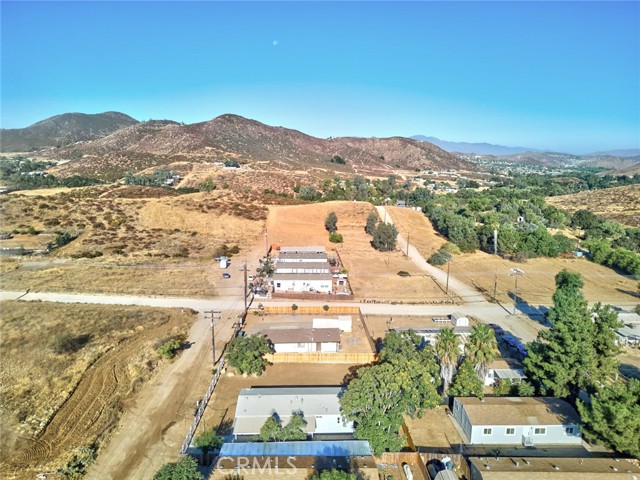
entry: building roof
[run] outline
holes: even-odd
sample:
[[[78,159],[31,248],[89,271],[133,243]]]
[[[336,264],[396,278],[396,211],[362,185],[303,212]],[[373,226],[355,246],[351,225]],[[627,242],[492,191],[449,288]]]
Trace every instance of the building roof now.
[[[277,272],[272,275],[273,280],[281,280],[279,281],[288,280],[324,280],[331,281],[333,277],[331,273],[281,273]]]
[[[270,340],[274,344],[297,343],[312,343],[335,342],[340,342],[340,328],[305,328],[293,327],[279,328],[275,328],[262,329],[262,334]]]
[[[306,415],[340,415],[340,408],[338,396],[343,388],[338,386],[336,387],[263,387],[242,389],[239,394],[235,414],[236,418],[250,416],[271,416],[274,411],[281,415],[285,415],[302,409]]]
[[[640,480],[640,468],[635,460],[604,458],[583,458],[531,457],[527,458],[515,457],[470,457],[469,462],[475,466],[482,474],[482,480],[517,480],[521,479],[552,480],[571,480],[578,479],[582,480],[621,479],[633,480],[634,476]]]
[[[282,246],[280,249],[280,253],[306,253],[310,252],[313,253],[326,253],[324,246]]]
[[[242,389],[238,397],[233,428],[234,434],[241,435],[257,434],[267,418],[274,414],[278,415],[283,424],[287,424],[294,412],[302,412],[307,423],[304,429],[308,434],[316,431],[316,419],[325,416],[341,416],[339,397],[342,387],[268,387]],[[337,431],[351,431],[352,427],[345,423],[344,425],[336,424]]]
[[[280,259],[306,260],[315,259],[327,260],[329,258],[325,252],[302,252],[298,253],[294,252],[281,252],[277,258]]]
[[[640,339],[640,324],[632,323],[628,323],[630,324],[625,324],[620,328],[616,330],[619,335],[628,338],[635,338]]]
[[[298,262],[285,262],[278,260],[274,266],[276,273],[280,268],[293,269],[291,268],[300,269],[308,268],[311,269],[320,269],[320,268],[328,270],[330,269],[329,261],[323,262],[306,262],[302,261]]]
[[[222,446],[219,457],[258,456],[291,456],[300,457],[304,456],[325,457],[338,457],[371,456],[371,450],[368,442],[361,440],[345,440],[343,441],[301,441],[279,442],[252,442],[226,443]]]
[[[563,400],[550,397],[486,397],[482,400],[475,397],[459,397],[455,400],[462,404],[472,425],[484,425],[488,426],[495,425],[574,425],[580,423],[579,416],[570,404]]]

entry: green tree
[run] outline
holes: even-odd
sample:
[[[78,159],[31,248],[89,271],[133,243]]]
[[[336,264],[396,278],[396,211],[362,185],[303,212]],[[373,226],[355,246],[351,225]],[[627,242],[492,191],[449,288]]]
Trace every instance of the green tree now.
[[[383,349],[380,353],[380,363],[360,368],[357,373],[357,377],[350,381],[340,402],[345,417],[355,422],[355,438],[368,440],[377,455],[385,451],[398,451],[404,444],[398,433],[403,420],[403,415],[420,416],[425,409],[437,406],[440,401],[436,388],[437,365],[434,358],[433,351],[429,348],[419,348],[419,337],[412,332],[391,332],[385,337]]]
[[[440,374],[443,383],[442,388],[442,392],[443,396],[447,394],[448,387],[451,382],[456,370],[458,359],[460,352],[459,348],[460,342],[459,336],[455,334],[452,328],[442,328],[436,336],[435,350],[440,366]]]
[[[459,369],[457,374],[453,379],[453,381],[449,389],[449,395],[462,397],[475,396],[479,398],[483,398],[483,391],[484,383],[478,376],[473,364],[469,359],[465,359]]]
[[[335,231],[336,232],[331,232],[329,236],[329,241],[332,243],[343,243],[343,235]]]
[[[339,470],[334,469],[332,470],[325,470],[311,477],[311,480],[357,480],[357,476],[356,474],[344,472]]]
[[[493,386],[493,394],[496,396],[508,396],[512,395],[514,389],[514,385],[510,379],[504,379],[500,380],[496,380]]]
[[[332,211],[326,217],[324,223],[325,229],[330,233],[336,232],[337,230],[337,226],[338,218],[336,213]]]
[[[580,275],[564,270],[556,274],[556,290],[553,296],[553,305],[548,314],[548,318],[552,325],[550,329],[539,333],[538,339],[528,345],[524,366],[528,376],[537,387],[541,394],[559,397],[569,397],[572,402],[576,399],[580,390],[605,383],[611,375],[615,366],[615,347],[612,343],[613,337],[610,331],[615,323],[611,316],[611,311],[600,306],[590,312],[582,292],[583,283]]]
[[[535,395],[535,387],[528,382],[524,380],[522,380],[517,386],[516,388],[518,396],[523,397],[530,397]]]
[[[165,358],[170,359],[174,357],[176,353],[182,346],[181,342],[177,339],[173,338],[165,342],[156,350],[159,354]]]
[[[231,366],[236,368],[241,374],[248,374],[261,375],[268,363],[264,358],[264,355],[271,352],[270,346],[266,338],[258,333],[253,335],[237,337],[231,340],[228,345],[227,361]]]
[[[640,457],[640,380],[632,379],[626,384],[620,381],[599,388],[591,397],[591,403],[577,402],[577,407],[584,425],[584,433],[586,438],[592,441],[606,445],[618,451],[632,455],[636,458]]]
[[[305,440],[307,439],[307,435],[304,429],[308,423],[304,418],[303,412],[297,411],[298,412],[293,412],[286,426],[282,428],[280,438],[282,441]]]
[[[380,222],[374,231],[372,243],[377,250],[384,251],[395,251],[398,232],[394,225],[382,222]]]
[[[87,472],[88,467],[95,462],[96,456],[97,456],[95,446],[86,446],[79,447],[75,452],[64,468],[57,471],[62,477],[72,479],[78,479],[83,477]]]
[[[222,437],[216,434],[215,428],[205,431],[198,436],[196,438],[194,445],[201,450],[204,455],[210,451],[218,450],[223,445],[224,441]]]
[[[623,326],[623,322],[618,317],[618,313],[609,305],[602,305],[599,301],[591,308],[591,314],[594,324],[595,329],[593,339],[593,344],[596,356],[598,374],[606,378],[616,374],[619,362],[616,357],[623,351],[616,343],[616,335],[615,331]]]
[[[484,380],[489,370],[489,366],[498,355],[499,352],[496,338],[493,330],[488,324],[477,324],[472,329],[471,333],[465,346],[465,354],[472,363],[480,379]]]
[[[376,212],[371,212],[368,216],[366,222],[365,231],[368,235],[373,236],[375,232],[378,221],[378,216]]]
[[[261,428],[259,435],[259,439],[264,442],[278,441],[281,436],[282,426],[281,421],[278,415],[274,413],[269,417],[267,419]]]
[[[197,470],[197,461],[191,457],[185,457],[176,463],[168,463],[161,467],[159,471],[154,475],[153,480],[204,480],[204,476]]]

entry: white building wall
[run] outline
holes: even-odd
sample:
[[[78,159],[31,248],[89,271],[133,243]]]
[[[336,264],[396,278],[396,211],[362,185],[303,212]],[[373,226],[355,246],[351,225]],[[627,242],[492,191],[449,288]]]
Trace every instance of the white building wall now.
[[[338,352],[338,346],[339,344],[335,342],[323,342],[325,343],[321,343],[321,352],[334,353]]]
[[[293,291],[294,292],[306,292],[313,291],[326,293],[330,293],[332,289],[332,285],[330,280],[296,280],[293,279],[289,280],[274,280],[274,290],[277,292]]]
[[[485,425],[479,426],[472,426],[472,432],[470,440],[470,444],[501,445],[522,445],[525,437],[531,437],[534,445],[581,445],[582,441],[581,434],[578,426],[569,425],[565,427],[573,427],[573,433],[567,433],[564,426],[560,425],[512,425],[514,426],[505,425],[495,426]],[[514,434],[507,434],[507,428],[514,428]],[[544,429],[544,433],[535,433],[537,429]],[[485,429],[491,429],[491,433],[485,433]]]
[[[303,343],[299,344],[295,343],[280,343],[278,344],[274,344],[275,353],[302,353],[315,352],[315,343]]]

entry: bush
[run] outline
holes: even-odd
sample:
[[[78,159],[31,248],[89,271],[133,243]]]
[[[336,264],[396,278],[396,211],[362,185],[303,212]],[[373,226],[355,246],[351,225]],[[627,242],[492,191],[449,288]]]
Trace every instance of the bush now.
[[[198,466],[196,460],[192,457],[185,457],[176,463],[168,463],[162,466],[158,472],[153,476],[153,480],[204,480],[204,476],[198,471]]]
[[[264,354],[272,352],[269,343],[265,337],[259,334],[248,336],[236,337],[229,342],[227,358],[229,365],[237,369],[239,373],[260,375],[265,369],[268,363],[263,357]]]
[[[56,354],[75,353],[85,346],[91,339],[91,334],[86,334],[74,336],[66,332],[55,336],[53,343],[53,349]]]
[[[325,305],[327,304],[323,305],[323,307],[322,307],[325,312],[327,312],[329,309],[330,308],[329,305]],[[639,304],[637,308],[640,308],[640,306]]]
[[[170,359],[174,357],[176,353],[182,346],[180,341],[176,339],[170,339],[162,344],[156,351],[160,355],[165,358]]]
[[[291,310],[295,312],[299,308],[297,304],[292,304],[291,309],[293,309]]]
[[[435,253],[427,260],[429,264],[436,266],[443,265],[450,261],[452,257],[450,253],[441,249]]]
[[[87,469],[96,459],[96,448],[93,446],[81,446],[68,462],[66,466],[58,471],[57,473],[61,475],[63,478],[76,479],[83,477],[86,473]]]
[[[218,450],[222,445],[224,441],[222,437],[217,435],[215,430],[211,429],[200,434],[196,439],[194,444],[198,448],[205,454],[210,451]]]
[[[408,272],[404,271],[398,271],[397,274],[398,275],[402,277],[408,277],[411,275]]]
[[[343,235],[337,232],[331,232],[329,236],[329,241],[332,243],[343,243]]]

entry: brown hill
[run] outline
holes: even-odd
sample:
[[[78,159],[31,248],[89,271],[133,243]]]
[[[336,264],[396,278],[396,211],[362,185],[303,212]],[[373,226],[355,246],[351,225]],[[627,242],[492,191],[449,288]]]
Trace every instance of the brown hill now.
[[[167,121],[154,121],[137,124],[117,131],[103,138],[51,151],[48,156],[60,160],[73,160],[56,168],[56,175],[80,174],[112,180],[122,177],[127,171],[136,172],[150,167],[183,161],[196,162],[220,162],[231,158],[256,170],[302,170],[319,169],[371,175],[387,175],[396,170],[436,169],[475,169],[473,165],[448,153],[432,144],[401,137],[383,138],[359,138],[349,137],[326,139],[316,138],[295,130],[271,126],[239,116],[227,114],[206,122],[184,125]],[[330,162],[335,155],[345,159],[345,165]]]
[[[49,147],[62,146],[81,141],[91,140],[108,135],[122,128],[138,123],[138,121],[127,115],[117,112],[107,112],[98,114],[68,113],[48,118],[25,128],[15,129],[0,129],[0,152],[24,152]]]

